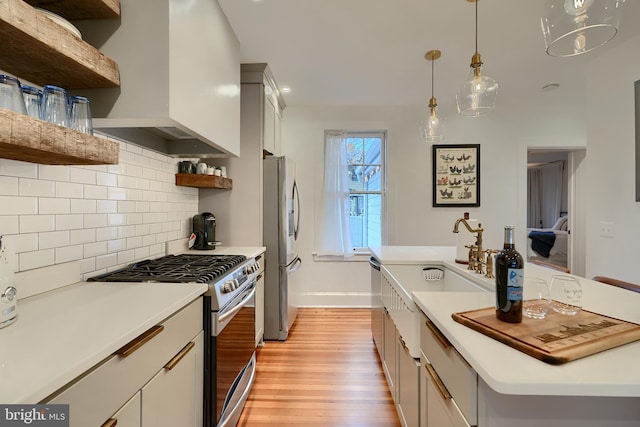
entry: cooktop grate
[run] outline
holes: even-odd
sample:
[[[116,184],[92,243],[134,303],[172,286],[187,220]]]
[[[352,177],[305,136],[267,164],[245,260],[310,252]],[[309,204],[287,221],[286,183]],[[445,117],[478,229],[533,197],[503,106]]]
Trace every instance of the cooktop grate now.
[[[178,255],[170,255],[155,259],[141,261],[130,265],[122,269],[89,278],[88,281],[122,282],[157,282],[180,283],[194,282],[199,283],[211,283],[245,261],[247,257],[240,255],[202,255],[180,254]]]

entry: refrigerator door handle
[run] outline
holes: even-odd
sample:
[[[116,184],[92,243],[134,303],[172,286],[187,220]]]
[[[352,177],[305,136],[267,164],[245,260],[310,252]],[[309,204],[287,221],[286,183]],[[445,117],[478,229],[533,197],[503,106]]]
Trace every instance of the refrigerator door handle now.
[[[294,179],[293,188],[293,197],[295,198],[296,202],[296,211],[297,217],[296,222],[294,228],[294,239],[297,240],[298,238],[299,229],[300,221],[300,201],[298,188],[297,183]]]
[[[287,273],[293,273],[299,269],[302,263],[302,259],[299,257],[297,257],[286,267]]]

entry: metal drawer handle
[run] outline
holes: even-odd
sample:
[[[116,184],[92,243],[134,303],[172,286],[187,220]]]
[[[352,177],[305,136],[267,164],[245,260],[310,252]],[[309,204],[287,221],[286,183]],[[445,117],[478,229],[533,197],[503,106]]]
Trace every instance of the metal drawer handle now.
[[[104,422],[101,427],[115,427],[117,424],[117,419],[111,418]]]
[[[405,350],[408,350],[408,348],[404,340],[400,335],[398,338],[400,343]]]
[[[452,398],[451,395],[431,364],[425,363],[424,367],[432,380],[436,386],[443,400],[448,400]]]
[[[447,338],[445,337],[431,321],[427,320],[425,323],[427,327],[431,332],[434,336],[434,337],[444,349],[451,347],[451,345]]]
[[[174,368],[187,354],[195,345],[194,341],[190,342],[177,354],[164,366],[164,369],[170,370]]]
[[[143,346],[153,338],[164,330],[164,325],[156,325],[145,332],[115,352],[115,354],[123,357],[127,357]]]

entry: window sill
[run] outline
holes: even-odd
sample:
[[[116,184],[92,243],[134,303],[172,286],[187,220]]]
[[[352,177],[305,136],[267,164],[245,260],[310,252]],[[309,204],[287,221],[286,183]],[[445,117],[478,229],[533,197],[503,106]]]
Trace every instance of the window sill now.
[[[353,256],[349,257],[337,256],[328,256],[330,255],[321,256],[314,252],[312,253],[313,261],[316,262],[368,262],[371,254],[368,250],[363,251],[355,252]]]

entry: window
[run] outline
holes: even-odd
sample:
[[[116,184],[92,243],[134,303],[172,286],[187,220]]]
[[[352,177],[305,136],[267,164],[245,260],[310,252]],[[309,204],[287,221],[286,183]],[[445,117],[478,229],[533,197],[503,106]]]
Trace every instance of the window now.
[[[386,132],[344,132],[344,143],[346,147],[349,188],[350,208],[350,223],[352,246],[356,252],[371,246],[382,245],[382,241],[385,182],[385,169],[384,160],[386,136]]]

